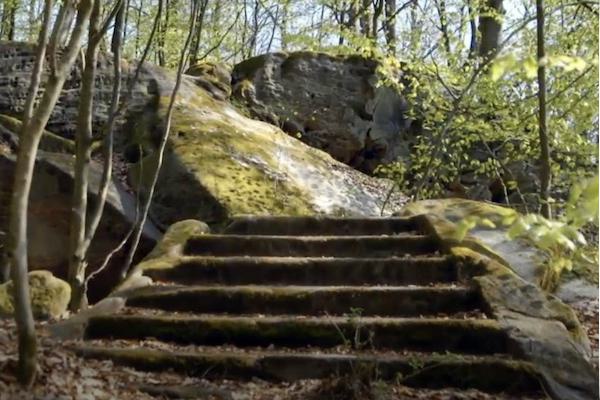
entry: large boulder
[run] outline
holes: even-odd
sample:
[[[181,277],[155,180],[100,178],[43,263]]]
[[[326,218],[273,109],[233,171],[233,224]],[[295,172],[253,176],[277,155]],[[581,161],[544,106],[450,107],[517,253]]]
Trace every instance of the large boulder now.
[[[50,271],[37,270],[29,273],[28,278],[30,290],[31,307],[34,317],[39,319],[56,318],[60,317],[66,310],[70,300],[71,290],[67,282],[53,276]],[[0,316],[7,317],[12,317],[14,313],[14,305],[13,294],[14,286],[12,280],[0,285]]]
[[[34,268],[52,271],[57,277],[66,278],[69,258],[69,223],[71,216],[71,211],[73,180],[73,156],[66,154],[40,152],[36,160],[36,167],[30,195],[30,201],[28,217],[28,246],[29,264]],[[116,247],[129,230],[135,220],[135,198],[120,184],[114,181],[110,186],[104,213],[99,227],[88,253],[89,273],[100,266],[108,253]],[[0,152],[0,227],[0,231],[8,231],[8,212],[15,165],[15,156],[9,152]],[[106,270],[90,282],[90,300],[94,300],[108,292],[118,279],[117,271],[123,261],[121,253],[109,265]],[[159,229],[147,222],[143,232],[140,253],[145,254],[153,247],[160,235]],[[95,205],[101,174],[101,167],[93,161],[91,169],[90,184],[88,195],[91,206]]]
[[[244,103],[254,116],[280,126],[283,130],[310,145],[325,151],[338,160],[365,172],[371,172],[379,163],[392,161],[399,157],[408,155],[415,125],[406,115],[408,104],[400,94],[389,88],[381,86],[376,71],[379,65],[376,61],[358,56],[335,56],[323,53],[305,52],[290,53],[271,53],[248,59],[235,66],[232,75],[233,97]]]
[[[169,225],[181,219],[197,219],[213,224],[221,222],[231,216],[240,214],[305,215],[320,213],[343,215],[349,214],[378,215],[390,183],[363,174],[331,158],[327,153],[313,148],[286,134],[276,126],[248,118],[226,101],[219,101],[186,77],[183,81],[173,113],[170,136],[153,204],[152,215],[160,224]],[[130,171],[131,181],[136,182],[138,176],[142,176],[141,187],[146,188],[157,157],[156,152],[163,127],[173,79],[161,72],[155,75],[160,96],[155,108],[149,108],[142,114],[131,120],[135,122],[127,131],[130,135],[125,153],[133,167]]]
[[[275,126],[249,118],[225,99],[229,95],[228,70],[220,65],[205,63],[192,66],[184,78],[173,115],[170,137],[162,170],[151,209],[151,217],[161,228],[183,219],[197,219],[212,224],[223,222],[230,216],[240,214],[279,214],[296,215],[320,213],[378,215],[391,183],[369,177],[333,159],[326,153],[308,146]],[[123,156],[128,165],[129,183],[145,192],[157,157],[156,153],[165,122],[166,109],[175,79],[169,72],[145,63],[141,67],[140,80],[134,86],[133,97],[117,131],[116,153]],[[33,47],[22,43],[2,43],[0,50],[6,56],[0,60],[0,76],[7,75],[8,81],[0,81],[0,112],[15,116],[22,108],[33,59]],[[77,92],[81,72],[77,66],[70,76],[47,126],[48,131],[67,139],[72,139],[78,98]],[[113,79],[110,56],[100,56],[97,81],[94,126],[98,131],[105,121]],[[125,92],[135,66],[123,63]],[[357,57],[356,62],[358,70],[374,69],[376,65]],[[365,74],[365,94],[371,84]],[[351,64],[352,58],[340,59],[340,63]],[[377,136],[368,136],[375,141]]]

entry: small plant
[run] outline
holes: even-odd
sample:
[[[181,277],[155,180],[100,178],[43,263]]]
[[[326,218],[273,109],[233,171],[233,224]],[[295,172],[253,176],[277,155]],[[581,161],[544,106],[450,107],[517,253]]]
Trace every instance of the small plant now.
[[[510,239],[521,238],[530,242],[545,254],[544,271],[540,284],[543,289],[551,291],[555,289],[563,272],[572,270],[575,263],[589,264],[595,262],[587,255],[591,253],[586,248],[587,242],[580,230],[591,223],[597,231],[598,225],[598,194],[599,186],[598,175],[573,185],[564,213],[558,219],[552,220],[537,214],[530,214],[522,215],[511,209],[506,209],[500,219],[496,221],[475,216],[468,217],[458,223],[455,233],[455,239],[462,240],[470,230],[478,226],[494,227],[498,224],[508,227],[507,235]]]

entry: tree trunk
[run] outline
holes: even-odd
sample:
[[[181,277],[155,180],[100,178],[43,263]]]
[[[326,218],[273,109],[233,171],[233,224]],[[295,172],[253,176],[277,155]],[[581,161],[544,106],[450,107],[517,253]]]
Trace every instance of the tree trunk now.
[[[467,0],[467,5],[469,22],[470,30],[470,38],[468,58],[470,59],[474,58],[477,53],[477,46],[478,48],[477,39],[477,26],[475,13],[472,4],[472,0]]]
[[[359,25],[358,21],[359,11],[359,0],[351,0],[348,12],[348,18],[345,24],[346,28],[350,31],[354,33],[359,33]]]
[[[370,37],[376,40],[378,35],[379,27],[379,21],[383,13],[384,5],[384,0],[376,0],[376,2],[374,2],[374,10],[372,20],[372,28],[371,32],[369,36]]]
[[[2,12],[2,33],[1,31],[0,39],[5,38],[10,41],[14,41],[15,37],[16,13],[18,9],[19,5],[19,0],[5,0],[6,2],[4,5]]]
[[[27,248],[27,227],[28,221],[27,214],[31,184],[38,146],[45,126],[57,101],[65,81],[69,74],[80,48],[80,42],[85,31],[91,10],[91,0],[83,0],[78,7],[77,19],[69,44],[62,54],[61,62],[58,69],[52,71],[45,86],[44,93],[37,107],[29,119],[23,121],[15,170],[13,192],[10,208],[9,230],[7,248],[7,254],[11,261],[11,276],[15,286],[15,318],[17,323],[19,340],[19,381],[25,385],[31,385],[35,377],[36,365],[36,343],[33,319],[30,305],[28,279]],[[37,66],[37,63],[42,64],[45,45],[39,45],[38,54],[43,56],[36,63],[34,73],[41,73],[42,68]],[[42,43],[42,34],[39,41]]]
[[[502,27],[500,19],[503,14],[502,0],[487,0],[485,5],[482,9],[479,19],[479,30],[481,38],[479,49],[479,56],[483,58],[483,59],[494,58],[498,50],[501,30]]]
[[[370,10],[371,4],[371,0],[362,0],[362,3],[360,13],[360,26],[361,32],[363,36],[368,37],[371,33],[371,14]]]
[[[544,15],[544,4],[543,0],[536,0],[537,37],[538,79],[539,125],[540,155],[539,163],[540,165],[540,183],[541,213],[546,218],[551,218],[551,207],[549,201],[550,197],[551,175],[551,170],[549,141],[547,129],[546,100],[546,85],[545,68],[543,61],[545,56],[544,31],[545,16]]]
[[[161,140],[157,152],[158,156],[155,169],[152,176],[147,196],[142,207],[141,217],[136,226],[133,235],[133,239],[124,264],[121,277],[123,279],[129,274],[131,265],[141,238],[142,232],[145,225],[162,165],[165,150],[169,136],[171,123],[171,119],[178,91],[181,84],[184,66],[190,44],[198,10],[197,1],[193,1],[192,13],[190,19],[190,29],[180,55],[175,85],[172,91],[165,119],[165,125],[161,136]]]
[[[451,49],[450,38],[448,30],[448,23],[446,9],[446,5],[445,0],[436,0],[435,4],[438,11],[439,18],[440,22],[440,29],[442,34],[443,46],[449,58],[451,54]]]
[[[86,231],[86,224],[88,192],[88,179],[91,156],[93,112],[93,101],[99,44],[98,36],[100,25],[101,0],[94,0],[93,10],[90,19],[88,39],[88,45],[85,55],[85,67],[83,72],[79,100],[76,140],[76,152],[74,174],[74,187],[71,211],[70,232],[70,257],[68,279],[71,289],[71,299],[69,307],[72,312],[77,312],[79,308],[87,306],[84,292],[85,256],[86,250],[84,246]]]
[[[285,0],[282,5],[281,14],[280,32],[281,40],[281,51],[287,51],[288,43],[287,44],[288,34],[288,29],[290,9],[290,0]]]
[[[396,0],[385,0],[385,13],[386,15],[384,24],[385,36],[389,54],[395,55],[396,51],[396,40],[397,42],[396,33]]]
[[[200,42],[202,37],[203,25],[205,15],[208,4],[208,0],[200,0],[200,11],[197,18],[195,30],[194,35],[192,41],[190,52],[190,65],[194,65],[197,61],[199,56]]]

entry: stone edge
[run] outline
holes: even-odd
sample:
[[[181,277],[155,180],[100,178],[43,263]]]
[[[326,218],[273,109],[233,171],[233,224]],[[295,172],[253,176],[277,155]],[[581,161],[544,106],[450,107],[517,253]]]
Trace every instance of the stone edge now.
[[[553,295],[546,293],[539,287],[522,279],[511,269],[510,264],[490,248],[471,236],[467,236],[463,241],[456,240],[452,234],[455,230],[455,224],[442,217],[431,214],[409,214],[423,232],[432,235],[438,242],[442,250],[450,254],[461,267],[459,271],[473,277],[473,283],[478,290],[489,313],[497,319],[511,341],[511,352],[532,362],[539,372],[546,392],[553,399],[598,399],[598,375],[590,362],[591,354],[590,343],[573,310]],[[520,299],[529,299],[535,302],[537,310],[526,309],[510,301],[513,297]]]

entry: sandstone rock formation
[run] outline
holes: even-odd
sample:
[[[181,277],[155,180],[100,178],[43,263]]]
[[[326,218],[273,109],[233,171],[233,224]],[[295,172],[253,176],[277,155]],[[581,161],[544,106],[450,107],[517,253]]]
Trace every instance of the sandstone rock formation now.
[[[376,71],[378,65],[376,61],[356,56],[334,56],[322,53],[299,52],[295,53],[272,53],[251,58],[235,66],[232,75],[234,87],[234,97],[244,102],[254,116],[279,126],[290,135],[296,135],[307,144],[325,151],[338,160],[365,172],[371,172],[379,163],[394,161],[398,156],[408,156],[412,122],[406,115],[408,106],[405,100],[395,91],[385,87],[379,87]]]
[[[367,176],[288,135],[275,126],[248,118],[226,100],[230,91],[227,68],[207,63],[193,66],[185,78],[178,99],[164,164],[150,216],[161,228],[183,219],[197,219],[213,224],[221,223],[231,216],[241,214],[289,214],[293,215],[321,213],[377,215],[390,183]],[[143,195],[154,164],[158,142],[165,120],[166,105],[174,83],[173,75],[155,66],[144,64],[141,69],[140,79],[133,87],[133,96],[120,123],[116,139],[118,156],[126,159],[131,185],[140,188]],[[33,60],[33,46],[22,43],[0,43],[0,77],[0,113],[18,117],[24,101]],[[75,69],[68,80],[47,126],[49,137],[72,139],[75,127],[80,71]],[[113,77],[110,57],[103,56],[100,60],[96,85],[94,125],[97,138],[106,119]],[[124,97],[136,65],[124,63],[123,92]],[[70,200],[61,188],[61,204],[67,209]],[[50,268],[50,263],[39,263],[40,267]],[[141,168],[142,180],[137,179]],[[45,150],[58,151],[51,146]],[[43,185],[35,183],[44,191]],[[7,201],[0,199],[0,205]]]
[[[314,213],[377,215],[383,202],[389,183],[365,175],[288,135],[275,126],[248,118],[227,102],[214,99],[208,92],[195,86],[192,80],[186,79],[182,85],[174,112],[170,139],[152,210],[153,218],[165,226],[182,219],[197,219],[211,223],[217,223],[238,214],[309,215]],[[151,170],[156,157],[156,150],[173,80],[155,74],[158,84],[160,99],[156,108],[151,107],[133,119],[135,123],[131,129],[126,129],[128,147],[126,152],[132,165],[130,176],[134,182],[141,165],[145,171]],[[141,161],[136,151],[139,147],[143,148]]]
[[[28,236],[29,262],[32,268],[50,270],[58,277],[66,278],[68,261],[69,226],[73,181],[72,163],[73,159],[72,155],[42,152],[38,155],[30,199]],[[92,270],[103,262],[105,256],[116,246],[129,230],[135,218],[135,198],[118,183],[113,183],[109,190],[105,212],[88,255],[88,260]],[[15,161],[15,156],[9,153],[0,151],[0,225],[0,231],[6,231],[8,227],[8,211]],[[118,256],[101,275],[90,284],[92,299],[107,293],[111,286],[115,284],[117,279],[117,271],[121,264]],[[160,236],[160,231],[149,222],[145,229],[141,244],[142,253],[149,251]],[[93,162],[89,189],[90,203],[94,204],[102,170]]]

